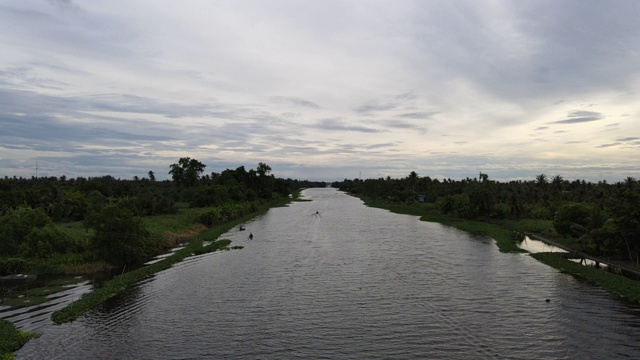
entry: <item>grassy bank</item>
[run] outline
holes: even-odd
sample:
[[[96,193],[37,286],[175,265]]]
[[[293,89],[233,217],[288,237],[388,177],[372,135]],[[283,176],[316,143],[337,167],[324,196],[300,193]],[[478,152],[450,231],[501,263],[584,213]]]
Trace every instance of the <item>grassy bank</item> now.
[[[420,220],[436,222],[463,230],[473,234],[487,235],[495,239],[500,252],[527,252],[516,245],[517,234],[527,232],[540,234],[571,247],[576,244],[564,239],[558,238],[549,220],[534,220],[528,219],[516,220],[507,220],[496,222],[487,222],[471,220],[467,220],[439,214],[437,210],[432,208],[430,204],[420,204],[413,206],[363,199],[366,205],[389,210],[395,213],[420,216]],[[564,273],[570,274],[576,278],[598,286],[626,301],[634,303],[640,303],[640,282],[625,277],[614,273],[579,264],[566,258],[566,254],[556,253],[539,253],[530,255],[535,259],[555,268]]]
[[[495,239],[497,246],[501,252],[516,252],[514,253],[527,252],[518,247],[515,241],[515,230],[492,223],[474,220],[470,220],[442,215],[428,204],[421,204],[414,206],[378,201],[374,201],[367,199],[363,199],[366,205],[368,206],[390,210],[395,213],[419,216],[422,221],[436,222],[453,227],[477,235],[485,235]]]
[[[576,278],[580,279],[599,286],[603,288],[626,301],[638,304],[640,301],[640,285],[637,281],[615,274],[591,267],[582,265],[576,262],[569,260],[566,253],[536,253],[530,255],[543,263],[558,269],[560,272],[570,274]]]
[[[57,324],[73,321],[86,312],[95,308],[107,300],[116,296],[132,285],[160,271],[167,269],[176,263],[193,254],[201,254],[213,251],[229,249],[230,240],[216,240],[219,236],[242,223],[247,221],[268,211],[270,207],[266,206],[257,211],[219,226],[212,227],[196,235],[189,242],[187,246],[161,261],[119,275],[104,283],[103,286],[83,295],[80,299],[57,311],[52,314],[52,320]],[[284,206],[292,199],[284,199],[270,206]],[[207,246],[202,246],[205,241],[212,242]]]
[[[39,335],[32,333],[18,331],[14,325],[10,322],[2,319],[0,319],[0,360],[9,360],[14,358],[13,353],[18,350],[30,339],[38,337]]]

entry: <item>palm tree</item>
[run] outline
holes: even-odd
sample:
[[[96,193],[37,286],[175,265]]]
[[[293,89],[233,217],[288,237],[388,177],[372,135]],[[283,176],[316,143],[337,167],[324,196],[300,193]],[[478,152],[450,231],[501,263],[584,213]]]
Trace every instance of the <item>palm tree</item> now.
[[[411,172],[408,177],[409,182],[412,186],[412,189],[414,193],[415,191],[415,186],[418,180],[418,175],[415,171],[411,171]]]
[[[536,176],[536,182],[538,186],[543,186],[548,183],[548,179],[546,175],[542,173],[543,174],[539,174],[541,175]]]

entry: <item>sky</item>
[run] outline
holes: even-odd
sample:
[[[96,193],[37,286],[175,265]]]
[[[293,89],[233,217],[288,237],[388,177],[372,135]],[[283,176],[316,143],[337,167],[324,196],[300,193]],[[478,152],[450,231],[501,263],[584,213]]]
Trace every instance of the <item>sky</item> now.
[[[494,181],[533,180],[540,174],[574,180],[617,182],[640,174],[640,1],[632,0],[390,0],[216,0],[196,1],[130,0],[90,1],[0,0],[0,177],[89,177],[109,175],[119,179],[145,178],[151,170],[158,179],[169,179],[170,166],[183,157],[195,158],[206,165],[205,174],[243,167],[254,170],[261,161],[269,165],[275,177],[327,181],[359,178],[406,177],[414,170],[421,177],[463,179],[485,173]]]

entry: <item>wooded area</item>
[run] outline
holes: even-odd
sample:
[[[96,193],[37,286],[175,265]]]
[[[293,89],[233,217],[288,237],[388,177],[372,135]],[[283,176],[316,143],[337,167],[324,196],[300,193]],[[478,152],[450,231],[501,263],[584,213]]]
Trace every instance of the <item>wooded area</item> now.
[[[447,179],[441,180],[418,176],[414,171],[406,177],[398,179],[387,178],[346,180],[332,184],[343,190],[371,199],[420,206],[431,206],[442,214],[468,219],[491,221],[529,219],[546,220],[551,222],[556,235],[572,241],[576,247],[589,254],[639,263],[640,259],[640,185],[634,177],[628,177],[623,181],[611,184],[604,181],[593,183],[582,180],[567,181],[558,175],[550,178],[542,173],[530,181],[517,181],[501,182],[490,180],[488,174],[480,173],[478,178],[458,180]]]
[[[110,176],[68,179],[64,176],[43,178],[0,178],[0,275],[28,271],[40,273],[57,273],[60,265],[103,261],[113,266],[138,265],[173,245],[160,235],[149,230],[141,218],[176,214],[180,208],[204,208],[200,215],[193,217],[193,223],[205,226],[214,226],[240,217],[304,187],[326,185],[322,183],[276,178],[268,165],[261,163],[254,169],[246,170],[244,166],[216,173],[204,174],[205,164],[187,157],[168,167],[172,180],[156,181],[155,174],[150,170],[147,177],[128,180],[116,179]]]

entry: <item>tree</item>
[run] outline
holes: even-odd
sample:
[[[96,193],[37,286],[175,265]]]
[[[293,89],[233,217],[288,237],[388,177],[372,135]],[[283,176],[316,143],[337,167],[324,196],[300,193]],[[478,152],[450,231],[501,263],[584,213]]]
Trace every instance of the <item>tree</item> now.
[[[169,172],[172,176],[175,183],[179,185],[183,185],[187,187],[191,187],[195,185],[200,177],[200,176],[204,171],[205,165],[197,160],[187,157],[183,157],[185,158],[180,158],[178,163],[170,165],[171,170]]]
[[[257,169],[258,174],[262,177],[263,177],[269,174],[272,169],[269,165],[265,164],[266,163],[259,162]]]
[[[536,176],[536,182],[538,186],[544,186],[548,183],[548,179],[546,175],[543,173],[541,174]]]
[[[21,206],[15,209],[10,209],[4,216],[0,217],[0,256],[14,256],[29,250],[25,239],[36,229],[43,228],[53,222],[50,219],[42,208],[33,209],[29,206]]]
[[[156,180],[155,175],[153,171],[149,171],[148,174],[149,179],[150,181],[154,181]]]
[[[408,177],[409,183],[412,187],[412,191],[415,192],[415,187],[417,183],[419,177],[417,173],[415,171],[411,171]]]
[[[135,264],[141,263],[151,253],[149,233],[139,218],[135,217],[131,211],[123,207],[116,204],[110,204],[103,207],[99,212],[89,215],[85,221],[85,225],[94,229],[95,234],[92,240],[92,244],[98,258],[114,265]]]

